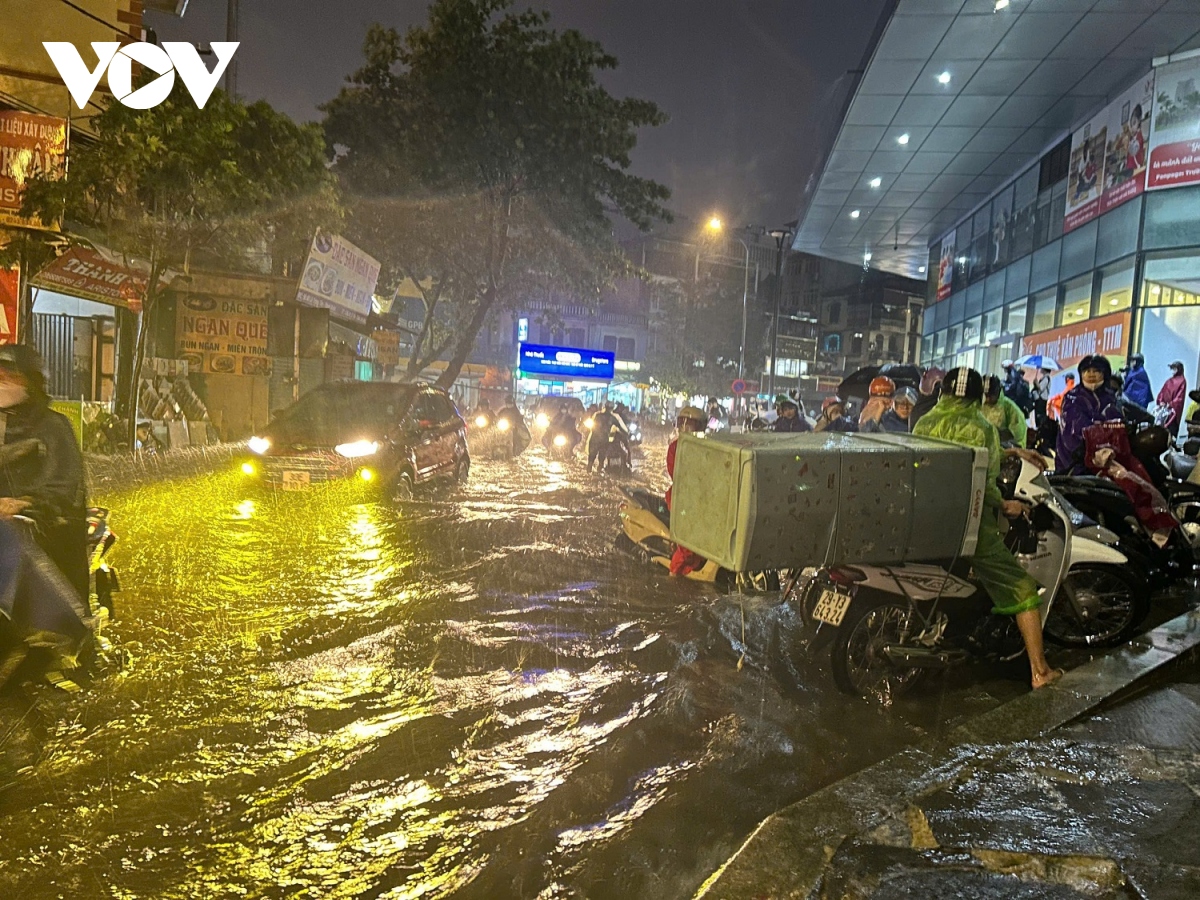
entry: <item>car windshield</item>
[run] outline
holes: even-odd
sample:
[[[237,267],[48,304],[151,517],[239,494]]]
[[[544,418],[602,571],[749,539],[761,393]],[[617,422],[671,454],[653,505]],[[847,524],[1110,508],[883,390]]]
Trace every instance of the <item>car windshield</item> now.
[[[412,386],[387,383],[355,383],[318,388],[281,412],[267,430],[277,441],[329,444],[378,436],[401,420],[411,403],[415,390]]]

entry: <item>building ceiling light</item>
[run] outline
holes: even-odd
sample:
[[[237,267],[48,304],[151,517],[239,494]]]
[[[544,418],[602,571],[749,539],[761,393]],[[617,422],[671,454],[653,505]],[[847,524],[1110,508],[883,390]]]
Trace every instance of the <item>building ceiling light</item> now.
[[[897,143],[903,146],[908,144],[910,139],[909,133],[904,133],[897,137]]]
[[[995,0],[994,10],[998,12],[1008,7],[1010,0]]]
[[[918,274],[922,274],[926,273],[928,267],[924,266],[920,266],[918,269]]]
[[[944,85],[948,85],[951,80],[951,73],[948,71],[944,71],[937,76],[937,80],[940,84]]]
[[[853,219],[858,219],[861,214],[860,210],[856,209],[851,211],[849,215]]]
[[[876,177],[870,180],[869,185],[871,188],[876,189],[880,188],[882,181],[880,177]]]
[[[868,262],[872,260],[872,255],[870,251],[864,253],[864,262]]]

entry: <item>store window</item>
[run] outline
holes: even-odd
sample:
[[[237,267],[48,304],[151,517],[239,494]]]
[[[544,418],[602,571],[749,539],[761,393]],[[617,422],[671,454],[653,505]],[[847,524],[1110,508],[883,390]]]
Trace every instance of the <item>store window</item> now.
[[[972,234],[972,220],[968,219],[957,228],[955,234],[955,251],[952,290],[957,293],[968,285],[968,266],[971,252]]]
[[[1011,218],[1011,234],[1009,250],[1009,258],[1014,260],[1033,252],[1034,219],[1038,196],[1039,169],[1035,166],[1019,177],[1014,184],[1013,208]]]
[[[964,322],[963,331],[963,346],[968,347],[975,347],[979,345],[980,341],[982,326],[982,316],[976,316]]]
[[[617,344],[616,356],[620,359],[625,360],[634,360],[636,357],[636,343],[634,338],[619,338]]]
[[[1200,373],[1200,255],[1182,255],[1169,257],[1147,257],[1144,270],[1143,287],[1146,308],[1141,318],[1139,350],[1146,356],[1146,367],[1154,382],[1167,377],[1169,363],[1175,360],[1183,361],[1189,386],[1196,384]]]
[[[842,343],[840,334],[830,334],[825,337],[824,344],[824,351],[828,353],[832,353],[836,354],[841,352]]]
[[[1143,232],[1143,247],[1147,249],[1177,247],[1200,244],[1200,217],[1196,217],[1196,210],[1200,204],[1200,186],[1151,192],[1146,202],[1145,221]]]
[[[986,205],[973,218],[973,236],[968,264],[968,282],[973,283],[979,281],[987,274],[989,258],[991,254],[992,232],[990,221],[990,207]]]
[[[1003,325],[1004,309],[995,309],[987,313],[983,316],[982,339],[985,344],[998,338],[1003,332]]]
[[[1064,284],[1064,297],[1061,309],[1060,325],[1066,325],[1085,321],[1091,317],[1092,311],[1092,275],[1088,274]]]
[[[1057,288],[1051,288],[1033,295],[1031,299],[1032,317],[1029,327],[1029,333],[1038,333],[1055,327],[1057,304]]]
[[[1011,230],[1011,222],[1014,188],[1010,186],[1002,191],[991,203],[991,240],[988,267],[989,271],[995,272],[1003,268],[1010,258]]]
[[[947,345],[944,351],[948,354],[956,353],[962,345],[962,325],[957,325],[951,327],[948,331]]]
[[[1022,298],[1007,305],[1004,312],[1003,334],[1024,335],[1028,303],[1028,298]]]
[[[1103,268],[1100,274],[1100,291],[1095,315],[1105,315],[1128,309],[1132,306],[1134,275],[1134,263],[1131,259]]]
[[[1151,307],[1168,306],[1190,306],[1200,304],[1200,256],[1188,256],[1147,258],[1142,290],[1142,305]]]
[[[828,322],[835,325],[840,323],[841,306],[840,302],[831,302],[828,308]]]

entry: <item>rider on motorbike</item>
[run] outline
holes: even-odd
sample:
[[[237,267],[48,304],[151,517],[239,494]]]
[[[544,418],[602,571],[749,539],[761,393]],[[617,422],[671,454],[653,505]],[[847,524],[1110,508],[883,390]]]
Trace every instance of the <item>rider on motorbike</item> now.
[[[1109,385],[1112,375],[1111,364],[1104,355],[1094,354],[1082,358],[1078,365],[1081,383],[1066,393],[1062,405],[1062,415],[1055,453],[1055,474],[1087,475],[1084,457],[1086,449],[1084,431],[1093,424],[1121,419],[1120,406]]]
[[[942,394],[936,406],[922,417],[914,428],[915,434],[939,438],[968,446],[985,448],[988,452],[988,478],[976,549],[972,562],[975,575],[991,597],[995,613],[1015,616],[1030,662],[1032,687],[1039,688],[1055,681],[1063,675],[1061,670],[1051,669],[1044,655],[1040,615],[1037,610],[1041,602],[1037,584],[1025,571],[1006,547],[999,529],[998,513],[1013,518],[1024,514],[1026,508],[1019,501],[1004,501],[997,484],[1002,454],[1007,453],[1018,455],[1041,468],[1043,462],[1035,453],[1021,449],[1002,451],[996,428],[982,415],[980,408],[984,394],[983,380],[979,373],[963,366],[950,371],[943,380]]]
[[[1013,401],[1003,394],[1003,385],[1001,379],[995,376],[985,376],[985,396],[981,411],[983,415],[999,432],[1001,442],[1013,444],[1018,447],[1027,447],[1027,434],[1028,428],[1025,415]]]
[[[555,439],[559,436],[564,437],[571,453],[573,453],[582,439],[575,416],[564,406],[550,423],[545,432],[542,441],[543,445],[548,449],[552,447]]]
[[[800,414],[798,403],[782,394],[777,398],[776,407],[778,415],[771,429],[775,432],[809,432],[813,429]]]

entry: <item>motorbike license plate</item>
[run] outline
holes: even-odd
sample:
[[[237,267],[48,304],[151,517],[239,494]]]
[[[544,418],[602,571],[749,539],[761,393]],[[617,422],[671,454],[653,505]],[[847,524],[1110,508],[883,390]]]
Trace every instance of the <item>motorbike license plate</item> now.
[[[852,599],[851,595],[825,588],[821,593],[812,613],[813,619],[836,627],[840,625],[844,618]]]
[[[310,485],[310,473],[301,471],[283,471],[281,486],[284,491],[303,491],[309,489]]]

